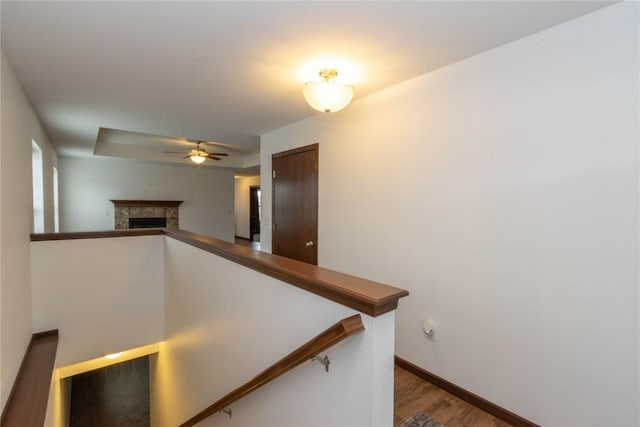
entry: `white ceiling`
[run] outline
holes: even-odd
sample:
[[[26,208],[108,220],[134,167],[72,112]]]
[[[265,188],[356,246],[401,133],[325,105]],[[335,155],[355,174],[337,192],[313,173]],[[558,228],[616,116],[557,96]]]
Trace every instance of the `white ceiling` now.
[[[100,127],[126,131],[118,137],[134,136],[131,140],[123,139],[108,155],[129,157],[125,145],[138,145],[144,140],[147,154],[130,147],[128,151],[151,160],[150,153],[185,144],[179,140],[165,142],[157,148],[139,133],[206,140],[241,147],[245,156],[258,149],[259,135],[317,113],[305,104],[301,91],[305,79],[299,73],[304,64],[321,56],[344,58],[360,72],[354,83],[357,98],[606,6],[609,2],[587,1],[503,1],[271,2],[212,1],[142,2],[27,2],[1,1],[1,47],[21,81],[30,100],[61,156],[92,156]],[[156,157],[152,159],[173,161],[174,157]]]

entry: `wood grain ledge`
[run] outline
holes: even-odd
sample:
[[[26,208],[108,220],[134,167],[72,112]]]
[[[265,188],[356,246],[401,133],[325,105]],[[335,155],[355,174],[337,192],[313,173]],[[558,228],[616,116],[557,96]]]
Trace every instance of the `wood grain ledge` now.
[[[374,317],[396,309],[400,298],[410,295],[406,290],[327,269],[295,260],[259,251],[240,245],[182,230],[169,229],[163,230],[167,236],[222,257],[231,261],[336,302]]]
[[[77,232],[51,233],[33,233],[29,235],[32,242],[37,241],[70,240],[81,239],[109,238],[116,237],[143,236],[152,235],[163,235],[163,228],[141,228],[139,229],[124,229],[99,231]]]
[[[116,199],[112,199],[110,200],[115,207],[178,207],[184,202],[180,200],[138,200]]]
[[[10,393],[1,416],[0,423],[1,427],[40,427],[44,425],[49,396],[49,391],[53,372],[59,337],[57,329],[33,334],[29,343]]]

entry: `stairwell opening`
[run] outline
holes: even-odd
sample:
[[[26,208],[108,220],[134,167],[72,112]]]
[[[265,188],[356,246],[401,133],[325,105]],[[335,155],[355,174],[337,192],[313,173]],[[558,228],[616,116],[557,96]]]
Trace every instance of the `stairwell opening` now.
[[[131,427],[150,427],[150,421],[149,356],[137,358],[80,374],[71,377],[70,418],[69,427],[83,427],[87,426],[100,427],[126,426]]]

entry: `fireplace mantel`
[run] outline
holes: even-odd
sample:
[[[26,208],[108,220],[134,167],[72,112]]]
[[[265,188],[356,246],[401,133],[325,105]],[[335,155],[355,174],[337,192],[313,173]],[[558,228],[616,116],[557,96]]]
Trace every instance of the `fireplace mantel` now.
[[[184,201],[168,200],[129,200],[111,199],[111,202],[117,207],[136,207],[140,206],[151,207],[178,207]]]
[[[138,225],[131,219],[151,219],[155,220],[162,219],[166,219],[166,228],[179,228],[179,206],[184,201],[168,200],[133,200],[111,199],[111,201],[114,205],[115,229],[127,229]]]

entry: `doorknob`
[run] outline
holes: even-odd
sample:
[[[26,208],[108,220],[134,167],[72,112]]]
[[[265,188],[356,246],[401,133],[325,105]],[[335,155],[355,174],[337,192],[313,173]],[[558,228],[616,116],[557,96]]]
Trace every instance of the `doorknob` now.
[[[305,244],[306,249],[307,248],[311,248],[314,247],[314,242],[312,241],[307,241]]]

